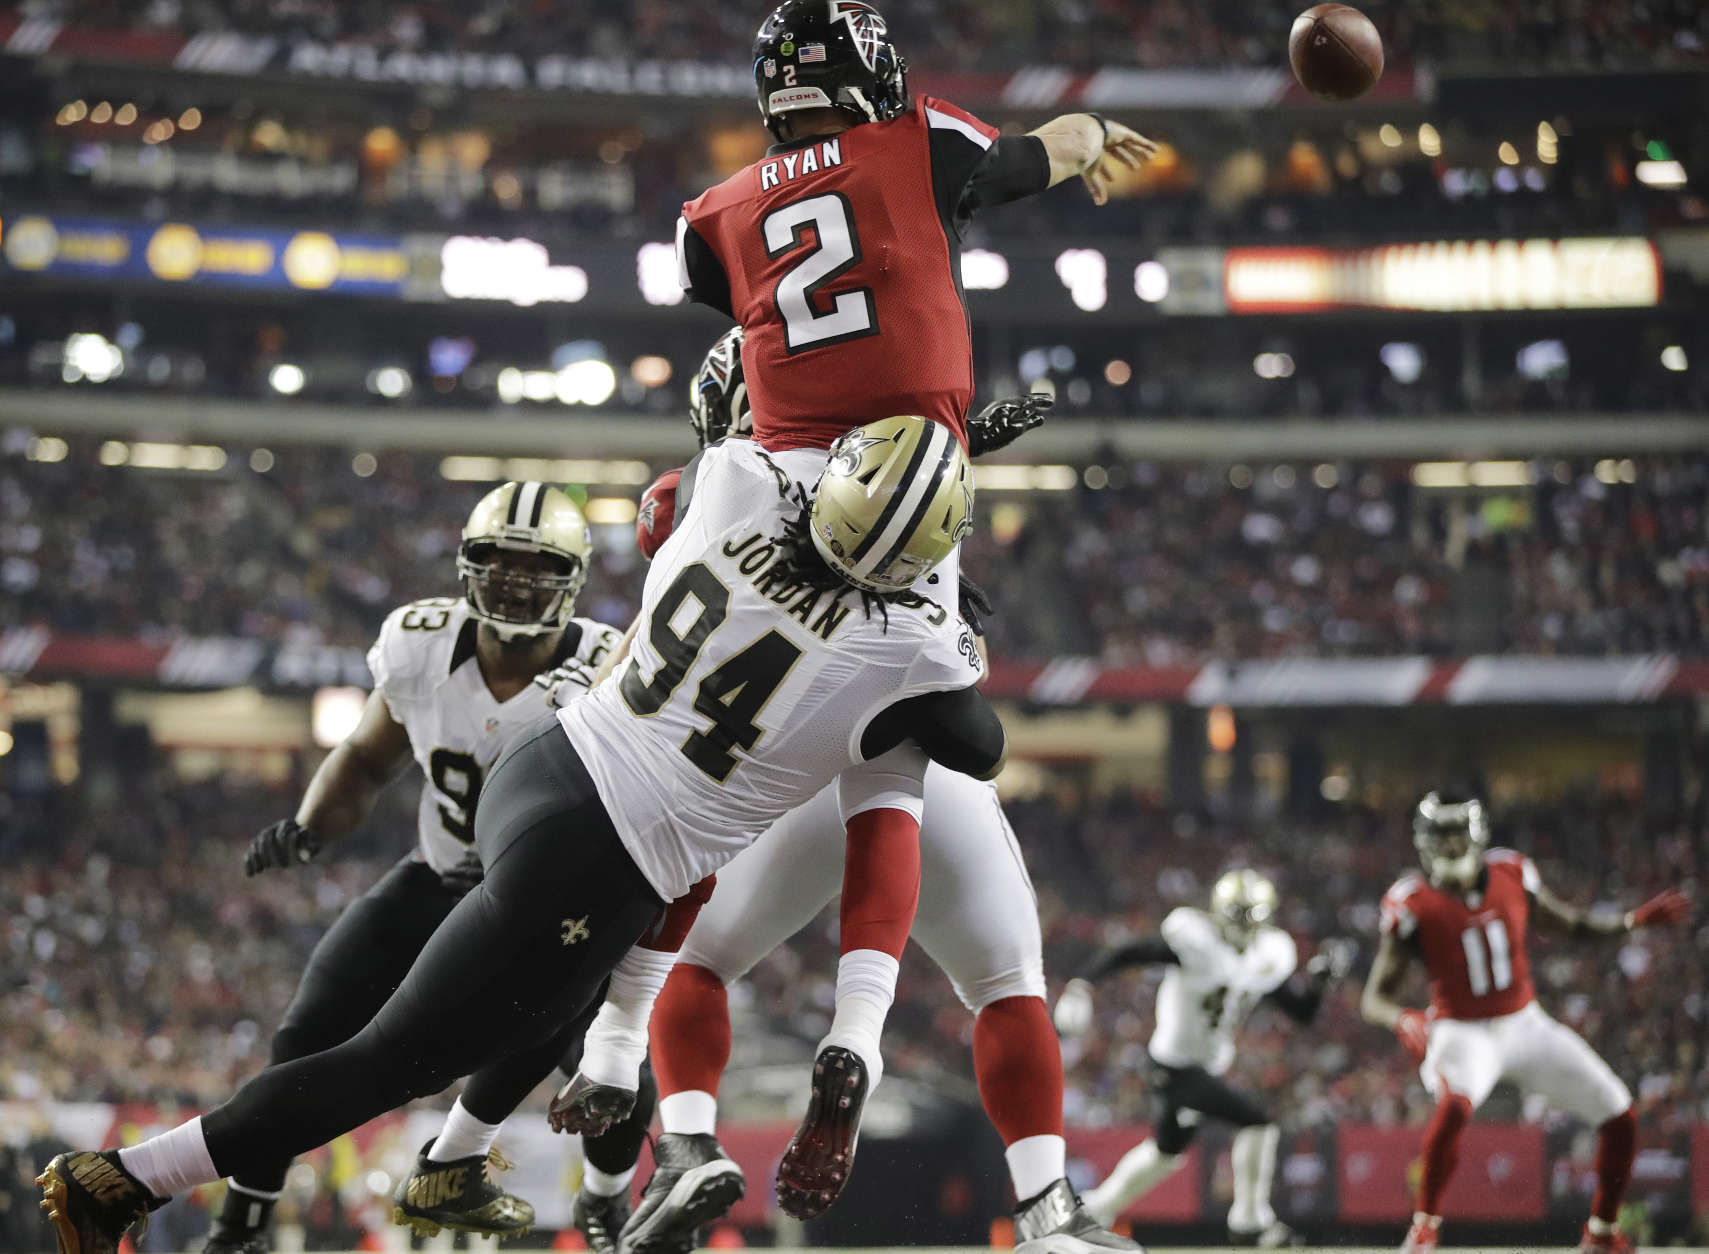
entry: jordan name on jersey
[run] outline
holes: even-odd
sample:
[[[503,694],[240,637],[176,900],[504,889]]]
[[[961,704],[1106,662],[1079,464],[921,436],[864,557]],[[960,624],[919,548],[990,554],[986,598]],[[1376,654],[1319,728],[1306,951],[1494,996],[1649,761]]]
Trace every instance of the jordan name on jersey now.
[[[462,859],[474,840],[474,813],[487,772],[511,737],[550,709],[544,689],[532,683],[503,703],[495,699],[482,674],[474,651],[478,624],[463,598],[433,598],[402,606],[389,614],[368,656],[369,668],[394,720],[403,726],[424,779],[418,810],[418,856],[441,873]],[[573,658],[594,667],[621,638],[620,631],[589,619],[575,618],[567,625],[561,659]]]
[[[1298,961],[1294,943],[1287,933],[1273,927],[1260,927],[1243,949],[1229,943],[1215,919],[1203,910],[1181,907],[1172,911],[1164,920],[1160,931],[1179,961],[1167,967],[1156,999],[1156,1027],[1148,1048],[1154,1060],[1167,1066],[1200,1066],[1216,1075],[1233,1064],[1235,1033],[1259,1001],[1291,977]]]
[[[559,714],[633,859],[666,901],[676,898],[861,758],[860,738],[872,716],[908,696],[972,686],[983,672],[969,633],[953,607],[910,593],[867,615],[857,594],[801,587],[781,569],[781,535],[805,505],[801,485],[749,440],[731,440],[710,447],[700,458],[693,497],[648,571],[638,632],[620,674]]]

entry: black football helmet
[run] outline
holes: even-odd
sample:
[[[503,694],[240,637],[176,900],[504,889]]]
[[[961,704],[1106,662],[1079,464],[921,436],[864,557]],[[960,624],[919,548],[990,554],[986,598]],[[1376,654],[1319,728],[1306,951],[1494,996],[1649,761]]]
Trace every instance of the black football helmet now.
[[[689,403],[690,420],[702,448],[731,435],[744,436],[751,433],[752,425],[742,359],[743,327],[737,326],[730,329],[715,342],[691,380]]]
[[[848,114],[854,125],[899,117],[909,107],[905,62],[889,39],[884,18],[864,0],[785,0],[764,21],[754,41],[754,71],[759,109],[773,138],[782,140],[780,119],[789,112],[814,108],[836,108]]]

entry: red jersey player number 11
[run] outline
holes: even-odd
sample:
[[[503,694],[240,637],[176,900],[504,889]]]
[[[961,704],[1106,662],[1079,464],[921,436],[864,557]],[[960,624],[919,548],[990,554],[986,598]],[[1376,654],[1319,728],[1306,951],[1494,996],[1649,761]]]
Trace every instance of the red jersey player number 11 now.
[[[974,214],[1082,174],[1101,202],[1115,165],[1139,166],[1156,146],[1122,125],[1088,114],[1067,114],[1026,135],[1007,136],[946,100],[908,95],[905,65],[879,12],[858,0],[786,0],[764,22],[753,45],[757,102],[775,143],[764,156],[684,206],[677,232],[681,284],[691,297],[732,317],[745,331],[742,354],[757,441],[769,451],[826,447],[852,427],[887,415],[918,414],[947,426],[964,445],[974,383],[971,337],[960,278],[961,235]]]

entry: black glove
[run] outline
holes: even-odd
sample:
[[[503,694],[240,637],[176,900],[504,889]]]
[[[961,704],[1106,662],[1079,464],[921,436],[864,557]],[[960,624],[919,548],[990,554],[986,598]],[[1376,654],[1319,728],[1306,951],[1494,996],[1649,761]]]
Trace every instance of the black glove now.
[[[963,572],[959,576],[959,603],[961,615],[975,635],[985,636],[984,619],[994,613],[994,607],[984,590]]]
[[[294,818],[287,818],[270,825],[253,839],[244,856],[244,865],[247,876],[254,876],[265,870],[275,868],[283,869],[306,863],[314,858],[320,850],[320,843],[311,832],[297,823]]]
[[[1032,393],[1026,396],[1000,399],[988,405],[967,423],[968,452],[975,458],[1005,447],[1027,431],[1043,423],[1046,414],[1055,403],[1055,396],[1045,393]]]
[[[471,846],[460,860],[440,875],[442,885],[461,896],[475,888],[483,878],[484,870],[477,850]]]

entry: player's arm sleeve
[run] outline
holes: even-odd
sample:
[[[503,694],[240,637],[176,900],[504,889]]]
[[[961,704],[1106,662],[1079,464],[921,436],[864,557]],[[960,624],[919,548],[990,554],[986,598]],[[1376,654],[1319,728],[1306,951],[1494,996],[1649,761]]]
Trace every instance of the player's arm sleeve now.
[[[934,691],[901,700],[875,716],[862,733],[861,756],[869,761],[910,740],[932,760],[947,768],[980,779],[995,778],[1006,758],[1006,734],[995,711],[976,688],[969,687],[948,691]]]
[[[1379,921],[1379,932],[1383,935],[1392,935],[1400,942],[1410,942],[1417,932],[1417,920],[1411,904],[1411,892],[1403,883],[1391,888],[1381,901]]]
[[[1106,950],[1094,957],[1079,974],[1079,978],[1094,982],[1119,970],[1144,965],[1164,964],[1179,965],[1180,958],[1161,934],[1139,938]]]
[[[1042,142],[1031,136],[1004,137],[983,121],[947,102],[925,96],[919,105],[927,128],[934,194],[939,216],[946,230],[958,236],[972,215],[978,210],[1043,191],[1049,184],[1049,162]]]
[[[690,221],[687,212],[679,219],[677,229],[677,250],[679,266],[679,283],[691,300],[718,310],[727,316],[734,317],[729,277],[724,265],[712,247]]]

